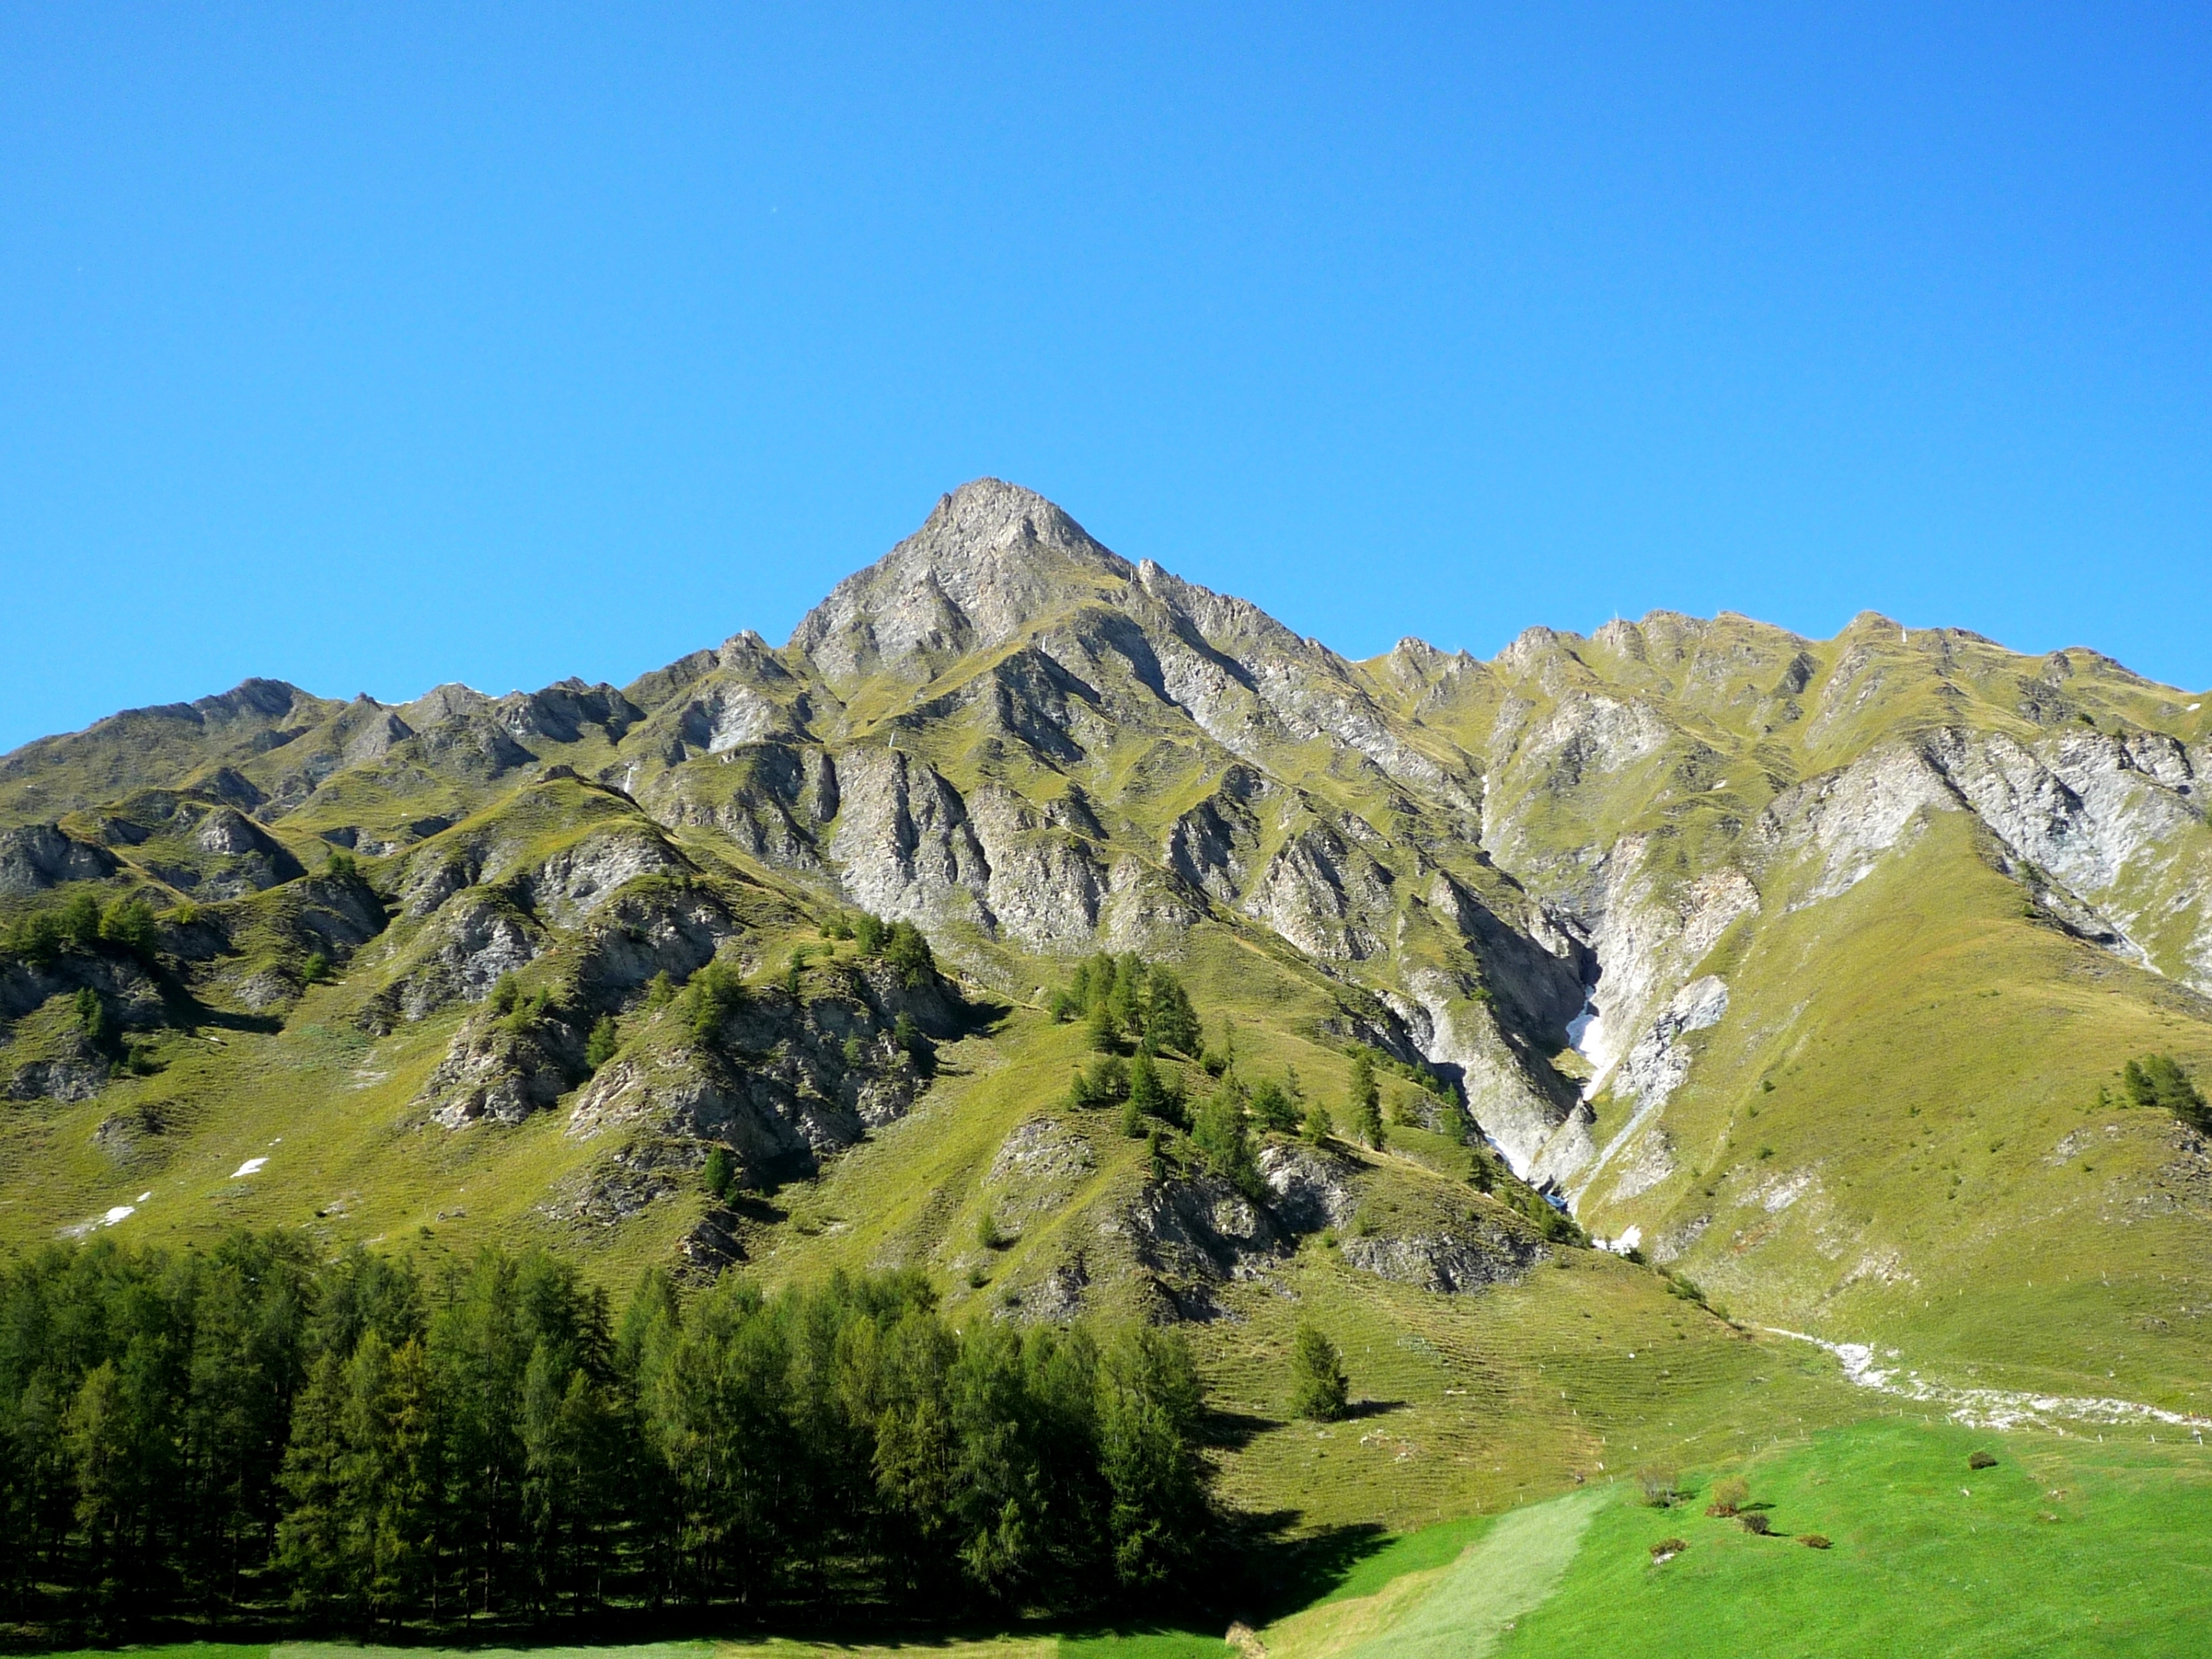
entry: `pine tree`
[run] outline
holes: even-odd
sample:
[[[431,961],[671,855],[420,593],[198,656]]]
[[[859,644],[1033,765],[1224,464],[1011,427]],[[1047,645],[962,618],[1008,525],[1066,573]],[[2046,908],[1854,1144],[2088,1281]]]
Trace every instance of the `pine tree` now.
[[[1334,1123],[1327,1109],[1319,1101],[1310,1101],[1306,1108],[1301,1127],[1302,1134],[1310,1143],[1317,1146],[1325,1142],[1334,1133]]]
[[[1315,1325],[1302,1322],[1296,1334],[1291,1358],[1291,1411],[1295,1416],[1315,1421],[1335,1421],[1346,1415],[1348,1398],[1348,1382],[1337,1346]]]
[[[1353,1057],[1350,1086],[1350,1109],[1357,1140],[1379,1152],[1386,1142],[1380,1109],[1379,1092],[1374,1075],[1371,1061],[1364,1049]]]
[[[611,1015],[601,1014],[592,1025],[586,1041],[585,1057],[586,1068],[595,1073],[612,1058],[619,1045],[619,1030]]]
[[[1199,1022],[1193,1005],[1180,980],[1170,970],[1155,963],[1146,974],[1144,1034],[1156,1050],[1194,1056],[1201,1042]]]

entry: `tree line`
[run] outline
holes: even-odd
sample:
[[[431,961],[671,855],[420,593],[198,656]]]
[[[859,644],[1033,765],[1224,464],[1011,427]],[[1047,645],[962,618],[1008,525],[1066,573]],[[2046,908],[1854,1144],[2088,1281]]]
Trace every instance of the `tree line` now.
[[[714,1607],[755,1614],[829,1605],[933,1618],[984,1609],[1139,1608],[1182,1593],[1213,1529],[1196,1372],[1180,1335],[1155,1329],[950,1325],[918,1272],[850,1277],[768,1294],[734,1274],[687,1297],[663,1273],[647,1273],[620,1315],[568,1265],[542,1252],[484,1254],[440,1269],[358,1249],[321,1261],[299,1234],[238,1232],[204,1249],[128,1249],[109,1240],[51,1248],[0,1269],[0,1598],[21,1623],[115,1632],[155,1619],[271,1620],[356,1631]]]

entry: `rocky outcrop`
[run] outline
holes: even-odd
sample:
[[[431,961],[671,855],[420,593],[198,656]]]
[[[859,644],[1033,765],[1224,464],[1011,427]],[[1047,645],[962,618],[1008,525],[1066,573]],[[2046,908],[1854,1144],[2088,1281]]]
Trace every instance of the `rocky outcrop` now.
[[[1179,1319],[1205,1322],[1222,1316],[1213,1287],[1231,1280],[1256,1277],[1266,1264],[1282,1256],[1291,1246],[1290,1237],[1271,1212],[1218,1176],[1201,1175],[1148,1182],[1129,1208],[1125,1223],[1139,1261]]]
[[[9,1079],[6,1093],[9,1099],[24,1101],[48,1098],[66,1103],[95,1099],[109,1080],[110,1072],[106,1062],[87,1058],[64,1058],[33,1061],[16,1067]]]
[[[1462,1230],[1349,1237],[1340,1240],[1340,1248],[1346,1264],[1376,1276],[1443,1294],[1465,1293],[1516,1280],[1543,1255],[1540,1245],[1503,1224],[1483,1227],[1470,1224]]]
[[[0,831],[0,896],[22,896],[45,891],[67,882],[102,879],[114,873],[118,866],[114,856],[101,847],[74,839],[54,824],[36,824]]]
[[[963,1016],[941,986],[910,990],[879,967],[838,975],[835,992],[811,986],[796,1002],[781,989],[749,994],[715,1034],[702,1041],[648,1029],[644,1040],[609,1063],[578,1095],[565,1133],[587,1141],[617,1132],[726,1145],[735,1154],[746,1182],[758,1186],[816,1170],[821,1161],[908,1112],[926,1079],[914,1057],[900,1049],[892,1037],[897,1016],[907,1012],[922,1030],[941,1038],[957,1034]]]
[[[990,890],[991,869],[962,795],[925,762],[895,749],[856,748],[839,756],[841,812],[830,848],[844,890],[856,902],[881,915],[938,926],[965,922],[989,935],[997,933],[996,916],[982,896]]]
[[[391,1030],[393,1019],[416,1022],[456,1003],[482,1003],[500,979],[530,964],[546,945],[545,931],[504,895],[477,889],[445,904],[409,950],[410,964],[372,1002],[364,1020],[374,1029]]]

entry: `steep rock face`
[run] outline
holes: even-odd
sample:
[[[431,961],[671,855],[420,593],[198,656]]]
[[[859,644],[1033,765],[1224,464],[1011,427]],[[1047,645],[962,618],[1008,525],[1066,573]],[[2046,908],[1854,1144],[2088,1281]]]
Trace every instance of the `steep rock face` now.
[[[884,916],[937,925],[965,921],[988,934],[996,932],[996,918],[987,903],[991,871],[962,795],[927,763],[896,749],[854,748],[842,756],[838,769],[842,811],[830,848],[846,890],[857,902]]]
[[[1688,1077],[1694,1055],[1688,1037],[1717,1024],[1727,1012],[1729,994],[1724,980],[1709,974],[1689,982],[1676,993],[1612,1075],[1612,1093],[1634,1104],[1631,1116],[1587,1166],[1576,1171],[1580,1187],[1589,1188],[1611,1168],[1615,1176],[1611,1195],[1623,1200],[1657,1185],[1674,1173],[1671,1141],[1656,1122],[1668,1097]]]

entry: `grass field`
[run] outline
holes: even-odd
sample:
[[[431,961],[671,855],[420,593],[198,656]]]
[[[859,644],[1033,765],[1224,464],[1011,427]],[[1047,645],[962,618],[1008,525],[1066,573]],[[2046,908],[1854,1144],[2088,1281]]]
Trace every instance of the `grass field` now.
[[[1571,1653],[1597,1659],[1717,1654],[1899,1656],[2177,1655],[2203,1651],[2212,1611],[2212,1565],[2202,1546],[2212,1531],[2212,1450],[2144,1437],[1987,1436],[1942,1423],[1880,1418],[1817,1433],[1740,1466],[1776,1535],[1763,1538],[1705,1511],[1711,1478],[1692,1478],[1696,1496],[1664,1511],[1643,1506],[1628,1484],[1531,1505],[1472,1534],[1435,1528],[1458,1553],[1450,1565],[1429,1565],[1419,1534],[1399,1547],[1403,1575],[1382,1583],[1356,1583],[1261,1632],[1275,1659],[1331,1659],[1443,1651],[1469,1658]],[[1688,1547],[1655,1566],[1650,1547],[1672,1538]],[[1972,1471],[1969,1455],[1988,1448],[1997,1466]],[[1796,1541],[1813,1533],[1832,1540],[1824,1551]]]

